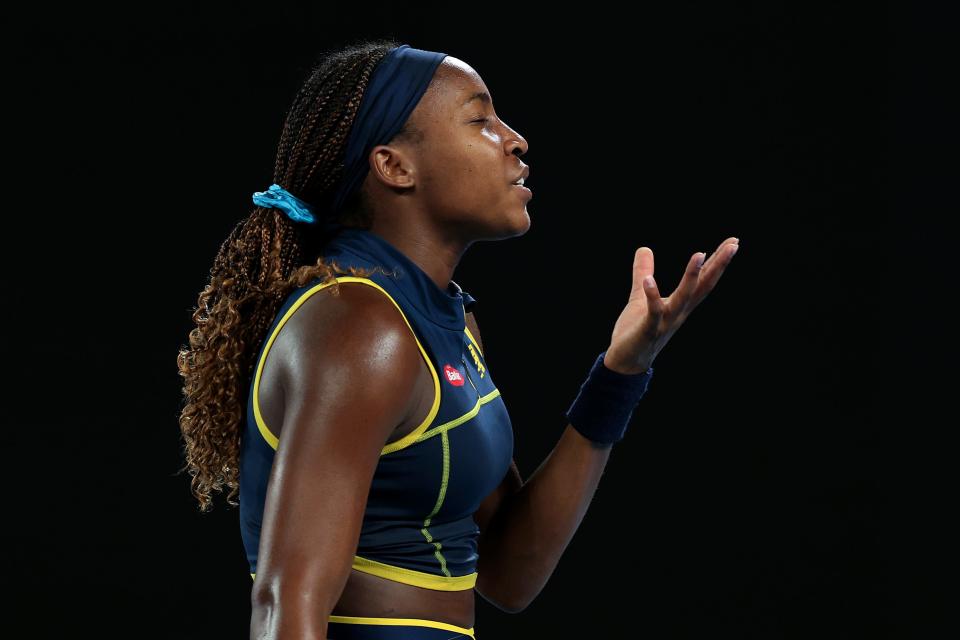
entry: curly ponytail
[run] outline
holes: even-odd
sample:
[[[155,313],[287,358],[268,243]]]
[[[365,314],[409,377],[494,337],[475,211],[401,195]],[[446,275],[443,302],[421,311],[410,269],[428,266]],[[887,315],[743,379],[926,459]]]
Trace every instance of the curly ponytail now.
[[[326,283],[340,269],[318,257],[325,239],[317,226],[292,222],[281,210],[257,207],[231,231],[217,253],[207,286],[202,290],[192,317],[196,325],[189,333],[189,345],[181,346],[177,361],[183,384],[184,404],[179,418],[186,464],[179,472],[188,470],[192,478],[191,489],[203,512],[212,507],[212,493],[228,487],[227,503],[236,507],[239,490],[238,467],[243,412],[254,360],[281,304],[292,291],[318,278]],[[364,41],[323,55],[301,86],[286,117],[277,151],[273,181],[307,202],[321,202],[339,183],[347,138],[372,72],[390,49],[400,44],[390,39]],[[346,202],[337,221],[348,226],[369,229],[373,220],[361,189]],[[369,276],[364,270],[350,268],[352,275]]]

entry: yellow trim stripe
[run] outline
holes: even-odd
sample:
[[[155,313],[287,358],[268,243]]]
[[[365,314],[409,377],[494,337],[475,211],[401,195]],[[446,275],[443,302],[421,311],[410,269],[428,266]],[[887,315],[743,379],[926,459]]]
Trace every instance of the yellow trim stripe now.
[[[369,624],[423,626],[447,630],[468,635],[472,638],[475,638],[474,631],[475,627],[466,628],[451,624],[442,622],[422,619],[410,618],[381,618],[352,616],[330,615],[329,621],[351,624]],[[251,573],[251,578],[255,578],[255,573]],[[473,574],[475,585],[475,578],[476,574]],[[471,576],[463,576],[468,579]],[[473,588],[473,584],[471,586],[465,588]]]
[[[434,554],[440,563],[442,573],[448,577],[452,577],[446,565],[446,560],[441,552],[442,546],[440,542],[434,540],[428,530],[431,520],[439,511],[444,501],[448,485],[450,469],[450,451],[449,438],[447,433],[448,429],[441,432],[442,442],[443,461],[441,485],[437,502],[431,513],[426,518],[421,532],[429,543],[431,543],[435,546],[435,550]]]
[[[465,327],[464,331],[477,350],[480,352],[481,356],[484,356],[481,348],[477,341],[470,331],[468,327]]]
[[[423,441],[440,433],[444,433],[449,430],[465,423],[474,417],[478,414],[481,406],[489,402],[501,394],[499,389],[495,389],[484,396],[478,398],[477,402],[473,409],[467,413],[455,419],[424,432],[417,440],[417,442]]]
[[[390,565],[355,555],[352,567],[354,569],[394,581],[434,590],[449,591],[459,591],[474,588],[478,575],[476,571],[470,574],[462,576],[447,577]]]
[[[436,370],[427,353],[403,311],[392,296],[379,285],[370,279],[350,276],[335,277],[337,283],[359,282],[371,286],[385,294],[398,310],[413,334],[421,353],[431,372],[434,382],[435,397],[430,411],[422,423],[414,430],[399,440],[385,445],[381,451],[380,456],[403,449],[417,441],[418,437],[425,431],[437,415],[440,405],[440,380]],[[258,429],[265,440],[275,451],[278,447],[279,439],[268,428],[260,410],[259,401],[259,389],[262,372],[269,351],[280,331],[293,314],[311,295],[335,283],[327,282],[316,285],[304,292],[286,312],[270,335],[262,354],[255,373],[253,393],[253,410]]]
[[[386,564],[358,556],[354,556],[352,568],[359,571],[394,581],[434,590],[449,591],[459,591],[474,588],[478,576],[477,572],[463,576],[449,577],[436,575]],[[255,573],[250,573],[251,579],[255,580]]]
[[[474,627],[466,628],[447,623],[429,620],[413,618],[386,618],[332,615],[329,616],[329,622],[352,624],[395,625],[415,626],[430,627],[463,634],[467,635],[475,639]]]

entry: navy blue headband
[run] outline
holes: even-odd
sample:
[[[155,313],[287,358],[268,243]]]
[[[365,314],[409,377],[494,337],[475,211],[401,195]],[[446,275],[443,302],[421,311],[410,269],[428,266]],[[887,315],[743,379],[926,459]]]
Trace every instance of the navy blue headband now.
[[[337,188],[328,202],[328,215],[332,219],[348,199],[361,185],[369,170],[368,155],[374,146],[388,143],[401,129],[427,89],[437,67],[448,54],[414,48],[405,43],[389,50],[386,56],[377,65],[363,94],[359,110],[352,125],[346,144],[343,173]],[[284,209],[291,219],[311,223],[316,221],[308,205],[277,185],[272,185],[270,192],[254,192],[254,204]]]
[[[331,213],[336,214],[350,195],[360,187],[369,169],[368,155],[374,146],[388,143],[401,129],[427,89],[437,67],[448,54],[414,48],[404,44],[391,50],[376,68],[362,99],[359,110],[348,137],[344,161],[344,173],[331,205]]]

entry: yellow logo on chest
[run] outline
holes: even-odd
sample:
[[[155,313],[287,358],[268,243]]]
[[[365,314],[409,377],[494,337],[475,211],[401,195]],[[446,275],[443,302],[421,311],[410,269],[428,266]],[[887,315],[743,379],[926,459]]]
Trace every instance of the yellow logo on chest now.
[[[476,367],[479,373],[481,378],[483,378],[485,373],[485,368],[474,347],[473,344],[468,344],[467,347],[472,357]]]

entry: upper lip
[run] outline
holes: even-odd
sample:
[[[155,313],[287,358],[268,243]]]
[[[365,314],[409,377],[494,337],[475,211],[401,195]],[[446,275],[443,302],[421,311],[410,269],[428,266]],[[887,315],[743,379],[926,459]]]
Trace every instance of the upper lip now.
[[[524,165],[522,170],[520,174],[514,178],[511,182],[511,184],[517,182],[520,178],[524,178],[525,182],[529,175],[529,165]]]

